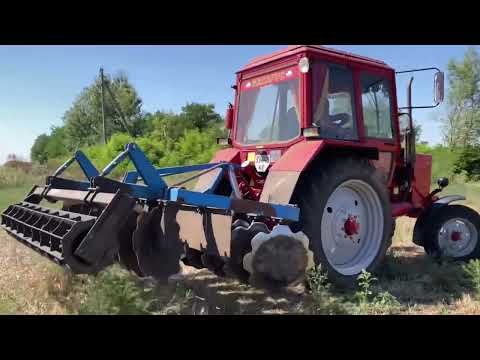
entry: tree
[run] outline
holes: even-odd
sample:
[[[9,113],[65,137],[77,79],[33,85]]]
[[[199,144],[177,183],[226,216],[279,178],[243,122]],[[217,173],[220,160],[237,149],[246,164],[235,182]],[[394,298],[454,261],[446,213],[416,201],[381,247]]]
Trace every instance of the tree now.
[[[50,135],[44,134],[39,135],[36,139],[31,149],[30,156],[32,160],[38,162],[42,164],[46,163],[48,159],[61,157],[67,154],[68,150],[66,144],[66,140],[65,133],[66,131],[64,127],[58,127],[52,126]]]
[[[106,128],[106,136],[108,140],[116,132],[130,132],[133,136],[142,134],[144,122],[142,124],[142,101],[124,73],[120,73],[113,77],[105,75],[104,103]],[[98,143],[103,139],[101,81],[100,77],[97,77],[92,85],[84,89],[64,116],[65,131],[67,146],[71,151],[80,146],[89,146]],[[108,90],[109,87],[115,98],[113,99]],[[122,124],[124,118],[127,124]],[[118,112],[117,105],[120,110]]]
[[[463,148],[460,154],[458,159],[454,165],[454,173],[459,174],[464,173],[468,181],[477,180],[480,178],[480,145],[472,146],[470,145]]]
[[[447,145],[451,147],[465,146],[474,145],[479,143],[480,128],[480,56],[474,47],[468,49],[464,57],[461,61],[451,60],[448,65],[448,80],[449,84],[448,103],[448,112],[447,117],[443,119],[444,140]]]
[[[32,160],[38,162],[42,164],[46,162],[48,160],[48,156],[45,149],[49,141],[49,136],[46,134],[40,134],[35,140],[30,152],[30,156]]]
[[[187,105],[183,107],[180,116],[184,118],[188,124],[201,131],[208,127],[217,125],[221,123],[222,119],[220,115],[214,111],[214,104],[209,104],[187,103]]]

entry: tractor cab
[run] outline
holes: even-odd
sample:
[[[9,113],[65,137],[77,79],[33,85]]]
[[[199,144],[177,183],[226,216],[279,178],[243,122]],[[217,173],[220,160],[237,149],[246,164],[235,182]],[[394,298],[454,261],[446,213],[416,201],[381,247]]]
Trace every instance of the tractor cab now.
[[[294,46],[268,57],[264,57],[254,60],[237,74],[236,97],[232,123],[228,124],[232,129],[232,142],[235,146],[243,148],[254,147],[286,147],[304,138],[304,130],[314,128],[318,138],[336,140],[364,142],[370,138],[388,140],[393,143],[397,140],[395,122],[396,115],[395,72],[382,62],[317,46]]]
[[[412,71],[396,72],[384,62],[320,46],[291,46],[284,50],[255,59],[237,73],[235,104],[227,113],[227,126],[231,131],[228,143],[239,152],[240,162],[246,166],[256,167],[258,177],[267,176],[267,170],[276,170],[275,164],[288,152],[292,153],[302,142],[321,141],[324,147],[333,151],[347,148],[354,152],[367,156],[378,170],[382,172],[392,192],[392,199],[414,201],[418,207],[422,199],[412,191],[416,180],[420,188],[428,193],[430,184],[429,161],[428,157],[420,156],[422,175],[415,180],[414,173],[417,156],[415,152],[415,137],[411,113],[412,105],[410,99],[407,107],[398,109],[396,90],[396,75]],[[443,73],[438,71],[435,77],[435,107],[443,100]],[[400,113],[401,109],[408,109],[407,113]],[[400,118],[405,125],[400,129]],[[303,171],[307,166],[296,166]],[[434,70],[429,68],[414,71]],[[411,85],[408,98],[411,99]]]

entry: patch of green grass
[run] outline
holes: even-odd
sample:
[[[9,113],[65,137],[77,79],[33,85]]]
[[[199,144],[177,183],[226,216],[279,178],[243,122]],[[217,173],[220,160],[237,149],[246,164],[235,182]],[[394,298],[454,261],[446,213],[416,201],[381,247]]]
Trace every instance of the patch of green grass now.
[[[175,286],[161,286],[153,282],[141,280],[131,273],[121,268],[117,264],[106,269],[95,276],[77,275],[62,271],[53,272],[49,281],[48,292],[50,297],[65,307],[68,314],[91,315],[172,315],[186,314],[190,313],[194,296],[191,290],[179,284]]]
[[[23,200],[27,193],[31,190],[32,186],[23,185],[25,186],[9,188],[0,188],[0,212],[6,209],[8,205]]]
[[[328,281],[327,275],[322,271],[321,266],[316,266],[308,271],[306,280],[310,291],[309,293],[310,297],[306,307],[308,313],[320,315],[348,314],[348,312],[344,305],[344,299],[331,291],[331,285]]]
[[[155,299],[152,288],[143,288],[136,283],[137,279],[131,274],[121,269],[117,266],[113,266],[97,275],[88,277],[83,283],[79,283],[77,278],[76,291],[81,290],[83,294],[77,314],[90,315],[98,314],[103,315],[141,315],[150,314],[150,308]]]
[[[16,313],[17,307],[15,301],[9,298],[0,298],[0,315],[12,315]]]
[[[399,312],[401,308],[401,304],[394,295],[387,291],[382,289],[381,286],[376,286],[377,278],[367,271],[363,271],[358,277],[358,289],[354,296],[356,303],[352,310],[353,314],[364,315],[366,314],[371,315],[394,314]]]
[[[475,292],[476,297],[480,297],[480,259],[475,259],[477,260],[473,260],[469,261],[469,263],[464,265],[463,268],[469,280],[470,284],[470,285]]]

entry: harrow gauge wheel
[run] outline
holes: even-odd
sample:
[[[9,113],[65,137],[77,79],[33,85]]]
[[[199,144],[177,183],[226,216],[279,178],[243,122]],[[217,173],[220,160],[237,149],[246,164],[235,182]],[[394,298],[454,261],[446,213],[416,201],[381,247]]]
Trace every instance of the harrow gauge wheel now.
[[[253,250],[244,256],[243,261],[244,269],[250,273],[252,284],[270,287],[281,287],[295,285],[303,280],[307,270],[314,266],[313,254],[309,249],[309,241],[307,236],[301,232],[293,233],[288,226],[282,225],[278,225],[273,228],[272,232],[268,233],[263,232],[259,233],[253,238],[251,244]]]

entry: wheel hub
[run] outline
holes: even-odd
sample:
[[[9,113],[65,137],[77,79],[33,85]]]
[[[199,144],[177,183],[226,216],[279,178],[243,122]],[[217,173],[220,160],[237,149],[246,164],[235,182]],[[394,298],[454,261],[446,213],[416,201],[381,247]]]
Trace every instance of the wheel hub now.
[[[347,219],[344,224],[344,230],[346,235],[350,237],[354,235],[358,235],[359,234],[360,226],[359,222],[357,220],[357,216],[352,216],[350,215]]]
[[[321,225],[321,236],[323,250],[330,264],[339,272],[345,275],[352,275],[357,274],[368,267],[375,257],[383,237],[383,213],[380,200],[374,189],[364,181],[358,180],[349,180],[338,186],[330,196],[324,209]]]
[[[457,231],[453,231],[451,235],[451,240],[455,242],[458,241],[460,241],[462,239],[461,232]]]
[[[468,255],[475,247],[477,242],[478,234],[473,224],[464,219],[456,218],[450,220],[443,224],[438,234],[440,248],[443,254],[447,256],[451,256],[456,258]]]

